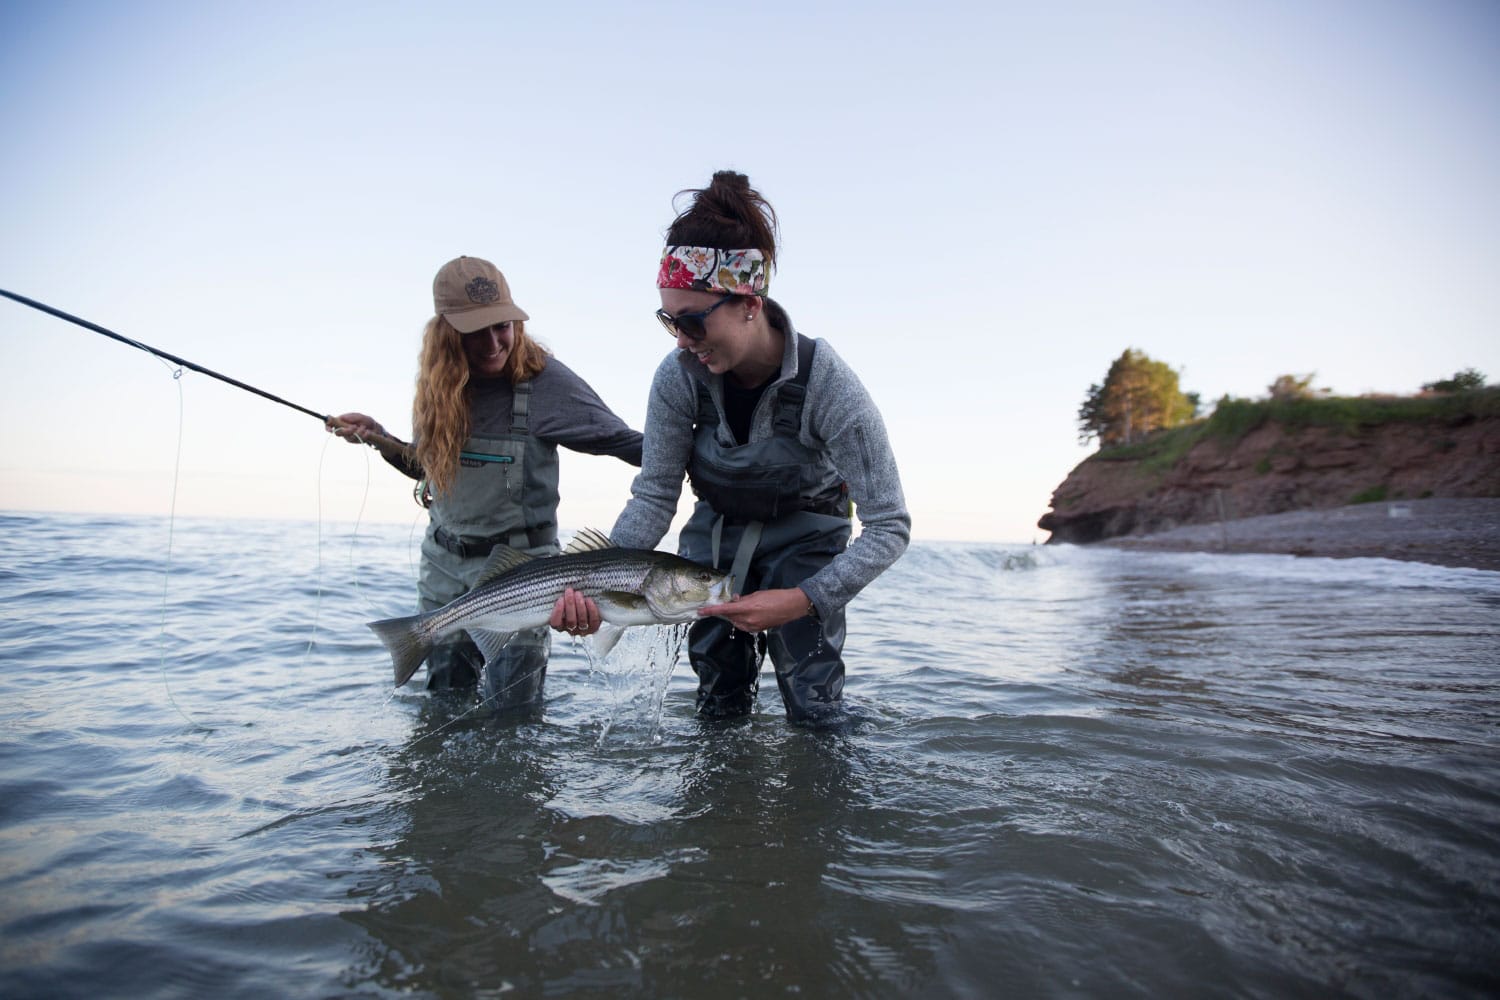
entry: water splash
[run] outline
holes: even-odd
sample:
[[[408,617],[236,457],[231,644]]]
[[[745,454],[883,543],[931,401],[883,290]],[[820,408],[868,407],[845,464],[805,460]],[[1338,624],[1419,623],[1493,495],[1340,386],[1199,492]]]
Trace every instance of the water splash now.
[[[669,680],[685,642],[689,625],[630,628],[606,657],[600,657],[590,641],[579,642],[587,659],[589,678],[601,684],[608,695],[606,712],[596,739],[596,746],[603,747],[617,730],[640,734],[640,739],[649,744],[660,743],[660,732]]]

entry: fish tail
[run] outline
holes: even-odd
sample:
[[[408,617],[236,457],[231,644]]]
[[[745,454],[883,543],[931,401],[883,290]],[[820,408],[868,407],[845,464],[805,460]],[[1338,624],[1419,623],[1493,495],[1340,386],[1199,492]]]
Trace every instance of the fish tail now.
[[[394,667],[395,686],[399,687],[405,684],[421,665],[431,651],[433,643],[421,627],[422,616],[416,615],[369,622],[369,626],[391,654]]]

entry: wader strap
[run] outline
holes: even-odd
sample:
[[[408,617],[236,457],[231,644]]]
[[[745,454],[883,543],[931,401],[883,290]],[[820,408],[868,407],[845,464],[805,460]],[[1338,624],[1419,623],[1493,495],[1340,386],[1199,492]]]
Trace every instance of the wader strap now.
[[[733,562],[731,572],[731,592],[743,595],[749,563],[757,548],[764,529],[764,521],[755,521],[746,522]],[[719,568],[724,517],[720,515],[715,517],[710,533],[711,556],[713,569]]]
[[[778,397],[778,406],[773,425],[776,433],[795,438],[800,430],[801,417],[811,371],[815,342],[809,338],[798,334],[798,372],[795,377],[782,385]]]
[[[734,559],[731,571],[731,592],[743,594],[748,571],[749,564],[758,546],[764,527],[764,521],[749,521],[745,526]]]
[[[528,379],[513,385],[513,404],[511,418],[511,434],[528,434],[529,403],[532,385]],[[512,548],[521,549],[527,548],[531,530],[524,522],[521,526],[511,532],[508,543]],[[526,517],[526,512],[523,506],[521,516]]]
[[[528,380],[517,383],[513,386],[513,405],[511,423],[511,433],[522,434],[528,433],[529,399],[532,388],[532,383]]]

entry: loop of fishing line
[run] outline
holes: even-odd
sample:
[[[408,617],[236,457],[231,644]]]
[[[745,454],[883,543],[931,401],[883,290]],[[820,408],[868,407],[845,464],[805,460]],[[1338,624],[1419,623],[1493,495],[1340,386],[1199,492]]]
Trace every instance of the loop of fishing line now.
[[[405,746],[411,748],[430,738],[437,736],[452,728],[473,714],[489,706],[512,688],[530,679],[538,673],[546,669],[546,663],[518,677],[492,694],[479,699],[459,714],[434,730],[416,737],[408,742]],[[394,699],[396,693],[394,688],[386,703]],[[503,649],[508,641],[499,648]]]
[[[330,439],[326,436],[320,452],[316,480],[315,500],[317,514],[315,544],[315,597],[313,617],[307,642],[300,665],[301,669],[306,667],[314,649],[320,617],[323,592],[322,577],[323,565],[322,560],[323,528],[323,496],[322,483],[324,462],[326,457]],[[278,695],[277,705],[282,696]]]
[[[163,573],[161,614],[159,626],[159,671],[169,703],[187,723],[197,731],[212,732],[212,728],[198,721],[182,708],[173,695],[169,676],[166,668],[167,638],[166,628],[169,602],[169,583],[171,574],[173,545],[175,536],[175,510],[179,484],[185,420],[184,396],[181,378],[182,372],[179,368],[172,372],[178,391],[178,421],[176,450],[169,512],[168,533]]]

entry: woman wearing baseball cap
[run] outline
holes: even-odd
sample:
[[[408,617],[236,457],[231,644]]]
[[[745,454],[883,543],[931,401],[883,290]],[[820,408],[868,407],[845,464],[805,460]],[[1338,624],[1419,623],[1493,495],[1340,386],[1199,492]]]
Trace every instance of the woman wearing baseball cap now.
[[[631,499],[611,531],[617,545],[653,549],[669,529],[686,474],[699,501],[679,537],[682,556],[732,571],[738,596],[732,603],[703,608],[689,633],[689,655],[698,679],[697,709],[705,717],[733,717],[752,711],[762,658],[769,651],[788,718],[795,722],[830,722],[839,718],[844,677],[845,605],[905,551],[911,530],[900,479],[881,415],[860,381],[827,341],[799,335],[784,308],[767,294],[777,247],[775,212],[743,174],[721,170],[669,227],[656,279],[661,306],[655,314],[677,345],[656,371],[649,397],[642,472],[634,480]],[[569,590],[553,614],[554,625],[597,627],[597,612],[588,600]],[[828,247],[826,253],[879,260],[865,248]],[[861,521],[861,535],[851,543],[851,502]]]
[[[427,323],[421,348],[413,415],[414,441],[408,446],[391,437],[375,419],[357,412],[330,419],[330,430],[349,441],[373,444],[390,464],[418,482],[417,499],[430,508],[430,522],[423,542],[418,586],[421,612],[441,607],[472,589],[491,551],[501,543],[533,555],[557,554],[558,446],[641,465],[642,436],[613,413],[585,381],[530,337],[524,328],[529,315],[515,304],[505,276],[489,261],[464,255],[445,264],[434,279],[434,315]],[[548,627],[518,633],[488,664],[467,635],[437,648],[428,658],[428,689],[471,689],[482,680],[481,696],[501,709],[540,703],[550,642]]]

